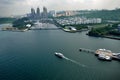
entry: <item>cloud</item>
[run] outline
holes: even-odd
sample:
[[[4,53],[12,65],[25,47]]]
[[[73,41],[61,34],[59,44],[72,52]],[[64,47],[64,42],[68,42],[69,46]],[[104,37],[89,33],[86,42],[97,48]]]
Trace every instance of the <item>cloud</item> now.
[[[30,12],[30,8],[32,7],[35,8],[39,6],[42,9],[43,6],[45,6],[50,10],[76,10],[91,9],[113,9],[119,7],[120,7],[120,0],[0,0],[0,9],[1,11],[0,16],[13,15],[24,14],[28,12]]]

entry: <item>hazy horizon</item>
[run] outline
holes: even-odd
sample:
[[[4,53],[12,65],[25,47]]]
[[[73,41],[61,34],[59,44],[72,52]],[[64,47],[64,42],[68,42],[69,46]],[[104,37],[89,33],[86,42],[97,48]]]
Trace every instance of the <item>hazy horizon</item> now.
[[[89,9],[87,10],[94,9],[109,9],[109,10],[111,9],[120,8],[120,0],[58,0],[60,1],[56,0],[57,1],[53,0],[11,0],[13,1],[9,0],[0,0],[0,11],[1,9],[0,17],[10,16],[15,15],[22,15],[30,12],[30,10],[32,7],[36,9],[38,6],[42,12],[42,7],[45,6],[46,6],[48,10],[54,10],[58,11],[65,10],[82,10]]]

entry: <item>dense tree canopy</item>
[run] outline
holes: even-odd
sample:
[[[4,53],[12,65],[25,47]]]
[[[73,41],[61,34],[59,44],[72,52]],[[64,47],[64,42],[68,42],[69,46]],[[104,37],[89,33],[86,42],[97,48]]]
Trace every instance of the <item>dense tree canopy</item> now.
[[[31,23],[30,20],[26,17],[22,17],[24,18],[17,19],[17,20],[13,22],[13,27],[22,28],[26,28],[26,25],[29,24],[33,25],[32,21]]]
[[[120,20],[120,9],[116,9],[114,10],[98,10],[84,11],[78,11],[82,14],[78,14],[77,16],[84,16],[88,18],[102,18],[104,20]]]
[[[91,30],[91,32],[90,30],[88,34],[91,36],[100,36],[109,35],[120,36],[120,31],[118,29],[118,24],[120,23],[116,23],[116,24],[104,26],[105,27],[93,28]]]

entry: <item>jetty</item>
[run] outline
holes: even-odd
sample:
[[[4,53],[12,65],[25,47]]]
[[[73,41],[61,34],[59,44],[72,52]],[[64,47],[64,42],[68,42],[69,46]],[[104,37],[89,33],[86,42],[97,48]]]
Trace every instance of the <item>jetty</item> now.
[[[98,57],[99,60],[111,61],[112,60],[119,60],[120,62],[120,53],[114,53],[110,50],[102,49],[93,50],[89,49],[81,48],[78,50],[81,52],[91,53]]]
[[[79,51],[82,52],[92,53],[95,54],[95,50],[88,49],[82,48],[80,48]]]

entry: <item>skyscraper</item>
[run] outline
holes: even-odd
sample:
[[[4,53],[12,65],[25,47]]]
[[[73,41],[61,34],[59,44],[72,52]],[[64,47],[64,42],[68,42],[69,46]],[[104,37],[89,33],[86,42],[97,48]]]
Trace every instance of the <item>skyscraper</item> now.
[[[40,11],[39,6],[36,11],[36,16],[38,20],[40,17]]]
[[[43,18],[47,18],[48,17],[47,8],[45,7],[43,7]]]
[[[56,14],[55,10],[51,10],[50,12],[49,10],[49,16],[51,17],[55,17],[56,15]]]
[[[37,11],[37,15],[40,15],[40,10],[38,6]]]
[[[31,9],[31,17],[34,18],[35,18],[35,11],[32,7]]]
[[[45,7],[43,7],[43,12],[46,13],[47,13],[47,8]]]
[[[31,13],[27,16],[31,19],[37,20],[36,19],[38,20],[42,18],[48,18],[48,14],[47,9],[46,7],[43,7],[43,12],[40,12],[40,8],[38,6],[36,10],[36,12],[34,8],[31,8]]]

